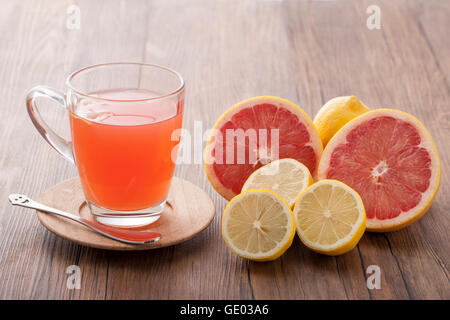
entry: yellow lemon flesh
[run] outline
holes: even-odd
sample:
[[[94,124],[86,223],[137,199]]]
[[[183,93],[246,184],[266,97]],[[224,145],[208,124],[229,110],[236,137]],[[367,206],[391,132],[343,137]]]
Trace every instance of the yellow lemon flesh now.
[[[276,259],[284,253],[291,245],[295,234],[295,224],[293,215],[287,203],[270,190],[264,190],[262,189],[245,191],[232,199],[225,209],[222,219],[222,235],[225,242],[230,249],[236,254],[244,258],[257,261],[267,261]]]
[[[341,97],[337,97],[330,100],[325,104],[321,108],[316,115],[313,122],[318,132],[324,148],[329,141],[335,134],[342,127],[351,120],[369,110],[356,96],[343,96]]]
[[[305,188],[312,184],[312,177],[307,167],[296,160],[287,158],[273,161],[253,172],[246,181],[243,186],[242,191],[253,189],[269,189],[277,194],[288,203],[290,207],[293,207],[296,199]]]
[[[311,249],[317,252],[328,255],[338,255],[348,252],[356,246],[363,234],[366,228],[366,216],[364,207],[361,199],[357,192],[343,183],[336,180],[321,180],[303,191],[296,202],[293,210],[296,223],[297,232],[302,242]]]

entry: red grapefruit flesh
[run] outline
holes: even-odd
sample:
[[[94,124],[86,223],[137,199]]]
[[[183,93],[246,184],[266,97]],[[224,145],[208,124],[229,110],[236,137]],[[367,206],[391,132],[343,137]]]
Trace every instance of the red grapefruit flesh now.
[[[241,102],[233,106],[222,115],[213,127],[214,131],[208,140],[205,152],[205,170],[209,180],[216,191],[228,200],[240,193],[247,178],[257,169],[275,159],[270,156],[275,149],[272,145],[272,129],[278,129],[278,142],[278,154],[278,158],[293,158],[304,164],[310,171],[314,178],[317,174],[318,163],[322,152],[322,145],[317,132],[311,120],[304,111],[294,104],[284,99],[276,97],[263,96],[249,99]],[[256,140],[249,135],[243,140],[231,136],[227,138],[227,130],[237,132],[240,128],[244,133],[252,130],[257,133]],[[238,160],[239,148],[245,151],[245,161]],[[266,129],[267,138],[261,138],[260,129]],[[227,154],[227,144],[230,149],[236,150],[232,153]],[[218,135],[222,136],[219,140]]]
[[[367,230],[372,231],[390,231],[399,229],[419,219],[429,208],[437,192],[440,182],[440,160],[432,138],[426,129],[417,119],[406,113],[389,109],[379,109],[365,113],[346,124],[332,139],[325,149],[319,167],[319,178],[340,180],[354,189],[360,194],[366,210],[367,218]]]

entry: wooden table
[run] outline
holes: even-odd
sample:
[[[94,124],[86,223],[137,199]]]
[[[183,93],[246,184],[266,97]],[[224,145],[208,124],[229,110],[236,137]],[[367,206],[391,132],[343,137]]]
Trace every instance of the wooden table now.
[[[192,0],[186,1],[74,1],[80,10],[80,29],[71,29],[72,9],[69,1],[0,1],[0,97],[0,299],[11,299],[333,299],[450,299],[449,275],[450,149],[450,96],[449,92],[450,58],[450,1],[441,0],[301,1],[239,0],[223,1]],[[211,226],[193,240],[176,246],[145,252],[110,252],[79,246],[57,237],[40,225],[33,211],[9,206],[7,195],[14,192],[25,193],[35,198],[52,185],[76,175],[75,168],[49,148],[33,128],[25,110],[24,96],[27,90],[36,84],[46,84],[62,89],[68,73],[80,67],[97,63],[123,60],[142,61],[167,65],[182,73],[187,81],[185,127],[193,131],[194,121],[202,121],[203,129],[210,128],[223,111],[242,99],[258,95],[274,95],[286,98],[298,104],[312,117],[327,99],[341,95],[355,94],[371,107],[397,107],[419,117],[429,129],[436,142],[442,160],[442,184],[436,199],[428,214],[417,223],[400,231],[383,234],[366,233],[357,248],[342,256],[328,257],[311,252],[296,238],[291,248],[278,260],[267,263],[250,262],[233,255],[226,247],[220,235],[220,216],[226,203],[208,183],[201,164],[180,165],[175,174],[195,183],[209,193],[216,205],[217,215]],[[59,132],[68,135],[68,122],[65,113],[50,103],[40,108],[49,124]],[[78,265],[82,272],[81,290],[68,290],[66,268],[70,265]],[[381,269],[381,290],[366,288],[367,267],[375,264]],[[369,30],[366,25],[368,5],[377,4],[381,10],[381,28]]]

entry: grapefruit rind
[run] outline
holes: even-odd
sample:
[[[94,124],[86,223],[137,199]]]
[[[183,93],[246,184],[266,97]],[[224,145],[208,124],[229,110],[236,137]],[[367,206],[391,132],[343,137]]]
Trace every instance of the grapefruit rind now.
[[[205,165],[204,166],[207,177],[210,183],[217,192],[226,199],[229,200],[236,196],[236,193],[222,185],[215,173],[212,165],[214,161],[211,155],[211,152],[214,147],[213,137],[214,133],[214,130],[218,130],[221,126],[231,119],[233,115],[245,108],[254,106],[254,105],[267,103],[269,104],[282,105],[298,116],[299,120],[305,125],[310,135],[311,142],[309,143],[315,151],[316,161],[316,168],[314,172],[311,172],[313,179],[317,179],[318,165],[323,151],[323,147],[318,133],[310,117],[297,105],[283,98],[271,96],[259,96],[244,100],[236,104],[223,113],[215,123],[212,129],[212,132],[208,138],[205,149],[204,158]]]
[[[325,148],[318,166],[318,179],[326,179],[327,171],[329,167],[330,159],[333,150],[340,144],[346,143],[346,136],[361,123],[377,117],[386,116],[405,121],[414,126],[421,138],[421,144],[418,146],[426,148],[429,153],[431,160],[431,167],[430,187],[423,193],[420,202],[413,208],[408,211],[400,213],[400,215],[392,219],[383,220],[375,218],[371,219],[367,219],[367,230],[373,232],[385,232],[398,230],[407,226],[416,221],[424,215],[430,207],[436,195],[440,185],[441,173],[441,165],[439,155],[433,140],[430,134],[423,124],[416,118],[408,113],[393,109],[376,109],[365,113],[355,118],[342,127],[331,139]]]

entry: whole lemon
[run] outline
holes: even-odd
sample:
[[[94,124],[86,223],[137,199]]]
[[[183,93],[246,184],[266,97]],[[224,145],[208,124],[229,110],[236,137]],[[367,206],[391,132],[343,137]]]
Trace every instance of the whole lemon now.
[[[313,122],[317,129],[323,144],[323,147],[325,147],[334,134],[348,122],[358,116],[370,110],[369,108],[362,103],[356,96],[342,96],[333,98],[323,105],[314,118]]]

